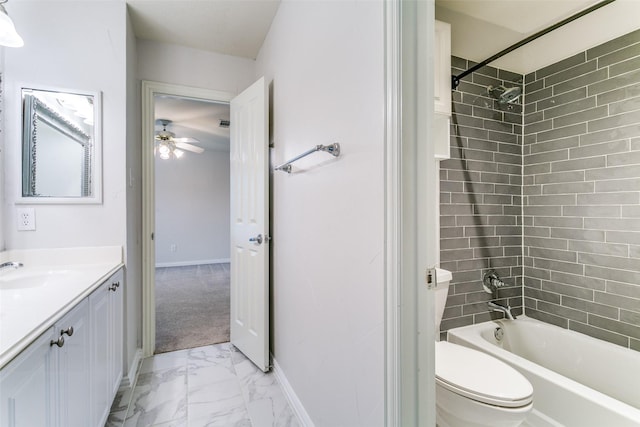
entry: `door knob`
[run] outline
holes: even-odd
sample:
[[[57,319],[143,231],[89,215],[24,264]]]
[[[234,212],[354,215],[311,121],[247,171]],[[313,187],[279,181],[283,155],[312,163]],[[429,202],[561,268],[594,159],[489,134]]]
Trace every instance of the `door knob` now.
[[[261,234],[258,235],[258,236],[250,238],[249,241],[252,242],[257,243],[255,244],[259,245],[263,242],[263,238]]]

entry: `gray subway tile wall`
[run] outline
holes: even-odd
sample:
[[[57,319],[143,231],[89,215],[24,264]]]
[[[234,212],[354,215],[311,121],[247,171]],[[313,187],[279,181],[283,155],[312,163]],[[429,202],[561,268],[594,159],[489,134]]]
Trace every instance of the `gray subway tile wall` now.
[[[523,253],[525,313],[529,316],[636,350],[640,349],[640,217],[640,97],[640,31],[636,31],[527,75],[524,99],[525,119],[523,145],[523,221],[525,225]]]
[[[486,66],[465,79],[453,93],[451,137],[451,159],[441,162],[441,266],[454,273],[441,330],[485,321],[497,315],[487,313],[486,302],[491,296],[483,292],[481,278],[486,269],[495,268],[510,286],[502,290],[499,297],[528,316],[639,351],[640,347],[640,31],[636,31],[523,76]],[[524,81],[524,105],[501,105],[487,94],[487,85],[522,86]],[[455,75],[473,65],[471,61],[452,57],[452,70]]]
[[[498,297],[501,302],[510,304],[516,314],[522,313],[522,239],[521,208],[522,196],[522,106],[518,104],[501,104],[488,93],[487,86],[523,86],[523,75],[485,66],[462,81],[453,95],[451,129],[451,159],[440,162],[441,220],[441,267],[453,272],[453,278],[441,327],[442,332],[451,328],[486,321],[503,315],[488,312],[486,302],[492,298],[482,288],[482,274],[493,268],[509,286],[500,290]],[[452,57],[452,73],[457,74],[475,64],[459,57]]]

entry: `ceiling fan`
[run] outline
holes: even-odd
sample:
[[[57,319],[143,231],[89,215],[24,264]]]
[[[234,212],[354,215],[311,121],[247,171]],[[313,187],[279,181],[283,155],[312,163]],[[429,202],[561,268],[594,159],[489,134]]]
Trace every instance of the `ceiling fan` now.
[[[166,130],[166,126],[173,122],[167,119],[159,119],[158,122],[163,126],[163,130],[156,132],[155,138],[158,152],[161,159],[179,158],[184,154],[184,150],[200,154],[205,151],[203,148],[191,144],[200,142],[197,139],[188,137],[175,137],[174,133]]]

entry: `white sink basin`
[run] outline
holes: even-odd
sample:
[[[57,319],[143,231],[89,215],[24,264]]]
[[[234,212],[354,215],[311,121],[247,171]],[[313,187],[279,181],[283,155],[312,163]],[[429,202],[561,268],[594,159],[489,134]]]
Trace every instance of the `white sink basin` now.
[[[0,290],[39,288],[54,284],[61,284],[79,274],[69,270],[51,270],[29,269],[21,268],[0,273]]]

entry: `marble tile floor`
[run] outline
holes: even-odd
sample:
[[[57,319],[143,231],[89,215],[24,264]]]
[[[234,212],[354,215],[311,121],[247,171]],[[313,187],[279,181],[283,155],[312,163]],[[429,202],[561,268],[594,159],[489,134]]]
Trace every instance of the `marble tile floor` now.
[[[285,427],[296,427],[300,425],[289,405],[273,373],[263,373],[229,342],[208,346],[159,354],[143,360],[135,386],[124,388],[118,392],[105,427],[264,427],[270,426]]]

